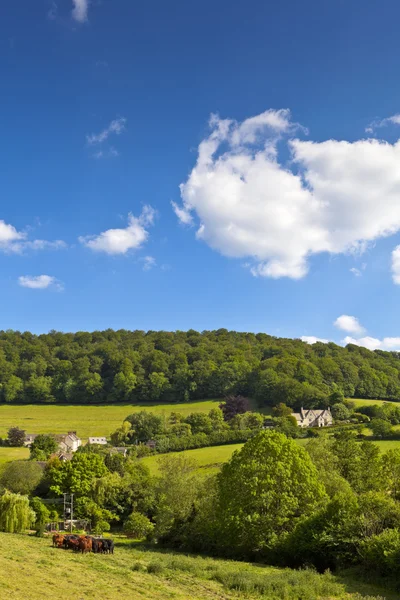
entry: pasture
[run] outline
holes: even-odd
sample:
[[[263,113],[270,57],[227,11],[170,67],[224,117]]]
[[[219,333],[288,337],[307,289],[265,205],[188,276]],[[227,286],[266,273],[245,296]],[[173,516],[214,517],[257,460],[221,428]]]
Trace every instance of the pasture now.
[[[362,406],[381,405],[385,403],[398,404],[399,404],[399,402],[388,400],[375,400],[352,398],[347,398],[347,400],[348,400],[355,404],[356,407]]]
[[[239,449],[243,446],[243,442],[238,444],[234,444],[208,447],[184,451],[179,453],[171,453],[166,456],[176,455],[174,454],[184,455],[196,461],[199,468],[203,471],[209,473],[211,470],[220,468],[222,464],[230,459],[234,451]],[[160,457],[166,455],[154,455],[141,459],[149,468],[153,475],[157,475],[159,471],[158,466],[158,461]]]
[[[149,550],[122,539],[117,544],[114,555],[76,554],[60,549],[51,548],[51,539],[0,533],[0,597],[16,600],[53,600],[62,596],[79,600],[98,598],[105,600],[162,600],[166,599],[183,600],[209,600],[254,599],[275,600],[280,597],[289,600],[322,600],[326,599],[355,600],[373,600],[378,595],[387,600],[394,600],[396,596],[364,583],[359,583],[346,577],[333,576],[329,574],[321,575],[308,571],[294,571],[256,565]]]
[[[78,435],[85,441],[89,436],[108,436],[119,427],[126,416],[133,412],[144,410],[167,415],[172,412],[179,412],[186,415],[192,412],[207,412],[220,404],[221,400],[206,400],[202,401],[185,403],[132,405],[128,404],[103,405],[0,405],[0,437],[6,437],[7,431],[11,426],[17,426],[23,429],[28,433],[65,433],[69,431],[77,431]]]

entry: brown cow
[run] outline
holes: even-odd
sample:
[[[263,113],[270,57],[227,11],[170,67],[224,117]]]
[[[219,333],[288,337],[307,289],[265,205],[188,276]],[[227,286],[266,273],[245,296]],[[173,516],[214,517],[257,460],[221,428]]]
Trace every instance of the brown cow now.
[[[79,551],[80,540],[76,539],[70,538],[67,543],[68,548],[73,550],[75,551]]]
[[[92,541],[89,537],[89,539],[85,538],[81,538],[79,541],[79,550],[80,550],[82,554],[87,553],[92,551]]]
[[[63,546],[64,536],[60,534],[54,534],[52,539],[53,543],[53,547],[59,547],[59,548]]]

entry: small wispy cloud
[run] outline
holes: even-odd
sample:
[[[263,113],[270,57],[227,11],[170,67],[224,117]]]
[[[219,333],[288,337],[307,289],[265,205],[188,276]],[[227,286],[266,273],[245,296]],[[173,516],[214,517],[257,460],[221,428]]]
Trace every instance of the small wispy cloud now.
[[[40,239],[30,240],[27,239],[27,232],[19,231],[11,224],[7,224],[4,220],[0,220],[0,251],[7,253],[13,253],[20,254],[27,250],[41,251],[42,250],[53,250],[64,249],[68,246],[64,241],[60,240],[50,241]]]
[[[83,23],[88,20],[88,13],[90,0],[72,0],[73,3],[72,18],[78,22]]]
[[[47,16],[50,20],[55,20],[57,17],[58,10],[58,6],[56,2],[54,1],[52,1],[51,5],[48,11]]]
[[[350,272],[355,276],[357,277],[361,277],[363,273],[364,269],[365,270],[367,266],[366,262],[361,265],[361,269],[353,267],[354,268],[350,268]]]
[[[154,257],[150,256],[146,256],[142,259],[143,263],[143,271],[148,271],[157,266],[156,260]]]
[[[101,150],[100,150],[96,152],[91,156],[96,159],[115,158],[119,156],[119,153],[117,149],[113,147],[112,147],[105,151]]]
[[[126,127],[127,119],[123,117],[121,117],[114,120],[104,129],[100,133],[88,135],[86,136],[87,142],[90,145],[100,144],[104,142],[108,139],[111,134],[119,135],[125,131]]]
[[[51,288],[61,291],[64,289],[63,284],[53,276],[45,275],[41,275],[37,276],[19,276],[18,281],[20,286],[31,289],[40,290]]]
[[[149,234],[147,228],[154,223],[155,213],[154,209],[147,204],[143,209],[141,214],[138,218],[131,214],[128,217],[128,224],[126,228],[112,229],[107,230],[96,236],[80,236],[79,241],[85,246],[96,252],[103,252],[110,255],[126,254],[130,250],[139,248],[147,241]]]
[[[179,206],[176,202],[172,201],[171,200],[171,204],[175,213],[180,223],[184,225],[192,225],[193,223],[193,217],[189,210],[183,206]]]
[[[374,133],[375,130],[392,124],[396,125],[400,125],[400,114],[396,114],[389,117],[382,119],[377,119],[373,121],[365,128],[365,132],[368,133]]]

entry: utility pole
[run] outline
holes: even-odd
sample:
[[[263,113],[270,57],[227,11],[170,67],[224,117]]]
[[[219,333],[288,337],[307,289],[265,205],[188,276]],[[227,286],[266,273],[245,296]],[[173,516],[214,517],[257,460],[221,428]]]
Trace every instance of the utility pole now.
[[[69,494],[65,493],[63,494],[64,498],[64,528],[66,523],[69,517],[70,523],[70,530],[72,533],[73,521],[73,502],[74,494]]]

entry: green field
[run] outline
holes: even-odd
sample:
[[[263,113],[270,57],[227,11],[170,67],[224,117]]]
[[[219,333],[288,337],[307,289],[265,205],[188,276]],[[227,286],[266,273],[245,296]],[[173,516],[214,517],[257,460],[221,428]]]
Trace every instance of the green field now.
[[[94,554],[82,555],[51,547],[50,540],[21,535],[6,534],[0,533],[0,598],[16,600],[51,600],[62,597],[80,600],[92,600],[96,598],[103,600],[206,600],[255,599],[276,600],[280,599],[291,600],[364,599],[380,595],[381,599],[394,600],[396,596],[371,586],[346,578],[328,574],[322,575],[307,571],[295,571],[208,558],[196,557],[142,549],[122,539],[116,541],[115,555],[102,555]]]
[[[0,405],[0,437],[5,437],[10,426],[17,426],[23,429],[28,433],[65,433],[69,431],[76,431],[80,437],[84,440],[91,436],[108,436],[119,427],[126,416],[133,412],[145,410],[167,415],[172,411],[188,414],[192,412],[206,412],[219,405],[220,400],[205,400],[200,402],[148,405],[130,405],[126,404],[110,405],[77,405]]]
[[[178,454],[184,455],[196,461],[199,467],[209,472],[211,469],[218,468],[225,462],[229,460],[235,450],[239,450],[243,445],[242,443],[237,444],[225,445],[201,448],[197,449],[184,451]],[[160,455],[155,455],[141,459],[148,466],[153,474],[158,474],[158,462]],[[172,453],[167,456],[173,455],[177,453]]]
[[[385,403],[389,403],[396,404],[400,406],[399,402],[392,401],[388,400],[375,400],[348,398],[347,400],[351,401],[352,402],[356,405],[356,407],[362,406],[381,405]]]

